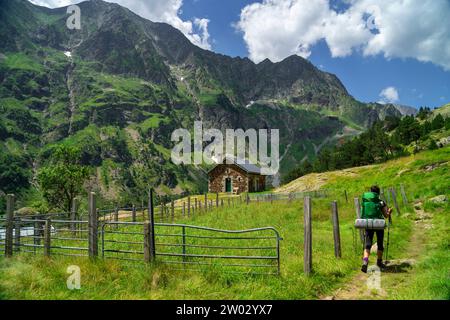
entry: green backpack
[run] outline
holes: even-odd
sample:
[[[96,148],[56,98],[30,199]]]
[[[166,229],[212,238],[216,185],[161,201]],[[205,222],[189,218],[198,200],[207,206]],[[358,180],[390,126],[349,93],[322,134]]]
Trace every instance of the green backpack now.
[[[383,219],[383,215],[382,211],[381,202],[377,193],[371,192],[367,192],[363,194],[362,201],[362,205],[361,218],[364,219]]]

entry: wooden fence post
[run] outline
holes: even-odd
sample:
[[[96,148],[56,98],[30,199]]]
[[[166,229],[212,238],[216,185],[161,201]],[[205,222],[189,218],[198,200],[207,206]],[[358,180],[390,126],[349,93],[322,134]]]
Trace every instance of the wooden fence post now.
[[[339,223],[338,212],[338,208],[337,201],[333,201],[332,204],[332,219],[333,227],[334,245],[335,257],[337,258],[341,258],[341,247],[340,232]]]
[[[168,201],[167,203],[165,199],[164,206],[164,215],[167,220],[168,223],[170,220],[170,214]]]
[[[136,222],[136,208],[134,204],[132,206],[132,222]]]
[[[249,205],[250,199],[248,192],[246,195],[246,204]]]
[[[400,185],[402,198],[403,204],[405,206],[409,205],[408,204],[408,202],[404,186],[403,184]]]
[[[118,222],[119,220],[119,209],[120,208],[116,207],[114,213],[114,222]],[[116,223],[115,228],[118,229],[118,225]]]
[[[51,243],[51,221],[50,219],[46,219],[44,227],[44,256],[46,257],[50,257]]]
[[[182,212],[183,219],[185,216],[185,209],[186,205],[184,201],[183,203]]]
[[[224,205],[224,201],[222,197],[221,202],[221,206],[223,209]]]
[[[190,196],[188,196],[187,209],[187,213],[188,217],[190,217],[191,209],[191,201]]]
[[[19,252],[21,248],[21,220],[19,219],[15,221],[15,227],[14,225],[15,230],[14,237],[14,243],[15,251]]]
[[[216,208],[220,207],[219,206],[219,193],[216,193]]]
[[[348,203],[348,197],[347,190],[344,190],[345,200],[346,198],[346,203]]]
[[[401,214],[400,209],[398,205],[398,204],[397,200],[396,195],[395,187],[392,187],[391,189],[392,199],[394,203],[394,205],[397,211],[397,215],[400,215]]]
[[[76,229],[76,224],[77,223],[73,222],[77,220],[78,202],[76,198],[75,197],[72,201],[71,212],[71,222],[72,220],[71,227],[71,231],[75,231]]]
[[[6,219],[5,250],[5,256],[10,258],[13,254],[13,243],[14,221],[14,215],[15,199],[15,195],[11,194],[7,194],[7,206]]]
[[[156,253],[155,242],[155,238],[154,223],[155,225],[154,218],[154,200],[153,202],[154,192],[152,188],[151,188],[149,192],[148,206],[149,208],[149,217],[150,227],[149,236],[150,238],[149,243],[150,257],[150,261],[154,261],[155,259]]]
[[[171,200],[171,211],[172,221],[174,221],[175,213],[175,207],[174,200]]]
[[[94,192],[90,192],[88,200],[89,228],[88,226],[89,234],[89,258],[96,258],[98,255],[98,218],[96,206],[96,195]]]
[[[359,200],[359,198],[354,198],[354,202],[356,214],[357,219],[360,219],[361,217],[361,208]],[[364,232],[361,228],[359,231],[361,243],[363,243],[364,239],[364,235],[363,232]]]
[[[386,203],[387,205],[387,201],[385,195],[384,189],[385,188],[381,187],[380,192],[380,199]]]
[[[198,209],[198,200],[199,199],[195,198],[194,203],[195,211],[199,210]]]
[[[152,261],[151,256],[152,256],[151,245],[151,224],[149,221],[145,221],[143,226],[144,230],[143,229],[144,237],[144,261],[148,263]]]
[[[309,276],[312,271],[312,228],[311,221],[312,223],[311,206],[311,197],[308,196],[304,198],[304,273]]]
[[[32,219],[34,220],[33,227],[33,244],[35,245],[33,248],[34,253],[36,254],[36,245],[40,245],[41,236],[41,232],[40,231],[41,227],[40,222],[36,221],[40,217],[36,216]]]

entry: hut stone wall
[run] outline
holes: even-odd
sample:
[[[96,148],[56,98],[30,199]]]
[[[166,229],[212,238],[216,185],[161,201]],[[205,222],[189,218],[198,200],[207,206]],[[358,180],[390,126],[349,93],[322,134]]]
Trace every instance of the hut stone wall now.
[[[232,193],[236,187],[237,189],[237,193],[241,193],[248,192],[248,178],[246,172],[235,165],[227,165],[225,164],[216,166],[209,174],[209,182],[208,186],[209,192],[213,193],[217,193],[226,192],[226,179],[229,178],[231,179],[231,189]]]

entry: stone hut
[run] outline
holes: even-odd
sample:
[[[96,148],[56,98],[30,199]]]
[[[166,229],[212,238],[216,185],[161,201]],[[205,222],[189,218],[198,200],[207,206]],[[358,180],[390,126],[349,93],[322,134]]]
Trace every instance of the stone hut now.
[[[266,176],[261,174],[261,169],[257,166],[249,163],[243,164],[239,164],[234,160],[230,165],[225,159],[222,163],[217,165],[208,172],[208,192],[213,193],[220,193],[224,192],[236,194],[247,192],[260,192],[265,190]]]

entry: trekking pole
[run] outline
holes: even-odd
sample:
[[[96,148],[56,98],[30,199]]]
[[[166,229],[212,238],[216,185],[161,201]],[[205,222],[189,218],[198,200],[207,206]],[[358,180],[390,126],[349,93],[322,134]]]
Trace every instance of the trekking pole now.
[[[364,257],[364,253],[366,248],[365,249],[366,244],[367,230],[368,229],[364,229],[364,233],[363,244],[363,255]]]
[[[392,223],[392,218],[390,213],[389,218],[388,229],[387,244],[386,251],[386,255],[385,259],[387,263],[388,260],[388,255],[390,239],[390,227]]]

